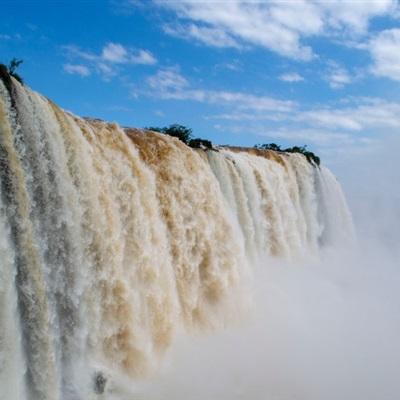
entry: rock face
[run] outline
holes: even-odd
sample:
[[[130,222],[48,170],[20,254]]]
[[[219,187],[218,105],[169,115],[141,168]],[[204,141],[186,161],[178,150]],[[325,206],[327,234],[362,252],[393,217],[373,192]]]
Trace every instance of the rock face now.
[[[94,390],[96,394],[103,394],[105,390],[107,381],[106,377],[100,372],[98,372],[95,374],[94,381]]]
[[[270,257],[297,257],[307,253],[317,254],[321,246],[330,246],[352,238],[352,224],[340,187],[326,167],[315,168],[300,154],[277,154],[270,151],[220,148],[218,152],[192,149],[176,139],[163,134],[121,129],[118,125],[96,120],[85,120],[65,112],[50,101],[3,74],[0,87],[0,360],[7,360],[0,364],[0,397],[16,400],[55,400],[88,399],[95,393],[105,393],[114,383],[140,376],[154,369],[176,333],[183,329],[196,331],[216,329],[229,323],[247,310],[248,292],[242,288],[256,263],[267,267]]]

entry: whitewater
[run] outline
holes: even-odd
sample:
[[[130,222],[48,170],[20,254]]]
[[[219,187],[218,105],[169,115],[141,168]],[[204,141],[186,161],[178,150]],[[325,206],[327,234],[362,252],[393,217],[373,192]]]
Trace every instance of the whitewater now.
[[[221,147],[212,150],[192,149],[175,138],[149,131],[125,128],[98,120],[83,119],[61,109],[50,100],[12,80],[10,85],[0,84],[0,399],[19,400],[61,400],[109,398],[137,398],[118,396],[119,389],[156,372],[168,348],[184,334],[209,335],[227,327],[240,325],[256,300],[251,288],[280,260],[286,263],[320,259],[322,252],[353,245],[355,241],[352,219],[339,183],[326,167],[313,165],[301,154],[278,153],[267,150]]]

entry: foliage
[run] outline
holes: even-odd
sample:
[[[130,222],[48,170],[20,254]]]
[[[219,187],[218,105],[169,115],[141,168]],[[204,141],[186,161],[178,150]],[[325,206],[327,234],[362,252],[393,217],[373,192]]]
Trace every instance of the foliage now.
[[[22,84],[23,84],[23,80],[21,76],[17,73],[16,74],[16,69],[22,64],[23,60],[19,60],[15,58],[13,58],[7,66],[4,64],[0,64],[0,74],[3,78],[4,80],[4,76],[8,74],[9,75],[13,77]]]
[[[277,151],[282,151],[280,146],[274,143],[269,143],[271,144],[266,144],[256,145],[253,147],[260,149],[270,150]]]
[[[11,75],[15,73],[16,69],[23,63],[23,60],[19,60],[15,58],[13,58],[10,62],[8,68],[9,72]]]
[[[254,148],[260,149],[271,150],[279,152],[294,153],[299,153],[304,155],[308,161],[309,162],[318,166],[320,165],[320,158],[317,156],[312,152],[307,150],[307,146],[306,145],[302,146],[295,146],[284,149],[274,143],[269,143],[271,144],[259,144],[254,146]]]
[[[298,146],[293,146],[292,148],[288,148],[284,150],[285,152],[294,153],[300,153],[304,155],[310,163],[314,163],[319,166],[320,164],[320,158],[317,156],[312,152],[307,150],[307,146],[305,145],[300,147]]]
[[[157,132],[164,133],[164,129],[166,128],[164,128],[149,126],[150,127],[146,127],[143,129],[149,130],[155,132]]]
[[[168,127],[158,128],[160,127],[149,127],[145,129],[147,129],[158,132],[166,134],[177,138],[183,142],[188,145],[192,137],[192,130],[182,125],[177,124],[173,124]]]
[[[213,149],[211,141],[205,139],[197,138],[192,138],[192,129],[186,127],[182,125],[177,124],[173,124],[167,127],[149,127],[145,129],[157,132],[163,133],[177,138],[187,145],[193,148],[200,148]]]
[[[199,138],[194,138],[196,139],[191,139],[189,142],[189,146],[193,148],[198,148],[213,149],[212,142],[208,140]]]

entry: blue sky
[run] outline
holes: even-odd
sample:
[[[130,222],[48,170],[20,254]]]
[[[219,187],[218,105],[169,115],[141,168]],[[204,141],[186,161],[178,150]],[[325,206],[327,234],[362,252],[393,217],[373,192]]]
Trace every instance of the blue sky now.
[[[0,61],[7,62],[13,57],[24,59],[20,72],[27,84],[64,108],[82,116],[89,116],[117,122],[125,126],[164,126],[175,122],[194,128],[194,134],[219,144],[252,145],[259,143],[275,142],[285,145],[306,144],[324,157],[333,159],[345,151],[359,153],[385,143],[387,137],[400,129],[400,8],[397,1],[266,1],[185,1],[148,0],[116,1],[3,1],[0,28]]]

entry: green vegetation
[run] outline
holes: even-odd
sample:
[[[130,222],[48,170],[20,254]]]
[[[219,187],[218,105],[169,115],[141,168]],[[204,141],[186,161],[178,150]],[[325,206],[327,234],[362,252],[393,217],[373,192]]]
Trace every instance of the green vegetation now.
[[[212,142],[208,140],[199,138],[194,138],[196,139],[191,139],[189,142],[189,146],[193,148],[198,148],[213,149]]]
[[[299,153],[304,155],[308,161],[309,162],[318,166],[320,165],[320,158],[317,156],[312,152],[307,150],[307,146],[306,145],[302,146],[294,146],[289,148],[283,149],[278,145],[277,146],[274,142],[269,144],[259,144],[254,146],[254,148],[260,149],[271,150],[279,152],[294,153]]]
[[[178,124],[172,124],[167,127],[150,127],[144,128],[149,130],[169,135],[177,138],[187,145],[192,148],[215,150],[211,141],[204,139],[192,137],[192,129],[186,127]],[[282,149],[281,146],[274,143],[267,144],[258,144],[254,146],[254,148],[279,152],[294,153],[299,153],[304,155],[311,164],[319,166],[320,164],[320,158],[312,152],[307,150],[307,146],[294,146],[286,149]]]
[[[279,152],[283,151],[280,146],[274,143],[269,143],[271,144],[267,144],[255,145],[254,148],[260,149],[271,150]]]
[[[4,64],[0,64],[0,73],[1,77],[3,77],[8,74],[9,75],[13,77],[22,84],[24,83],[22,78],[16,71],[16,70],[23,62],[23,60],[19,60],[15,58],[13,58],[8,65],[8,66]]]
[[[176,124],[169,125],[171,126],[161,128],[159,127],[150,127],[144,128],[153,131],[158,132],[172,136],[177,138],[187,145],[193,148],[213,149],[212,142],[208,140],[199,138],[192,138],[192,129],[186,127],[182,125]]]
[[[192,131],[191,129],[181,125],[177,124],[173,124],[168,127],[158,128],[160,127],[151,127],[145,128],[156,132],[158,132],[163,133],[177,138],[183,142],[188,145],[192,137]]]

